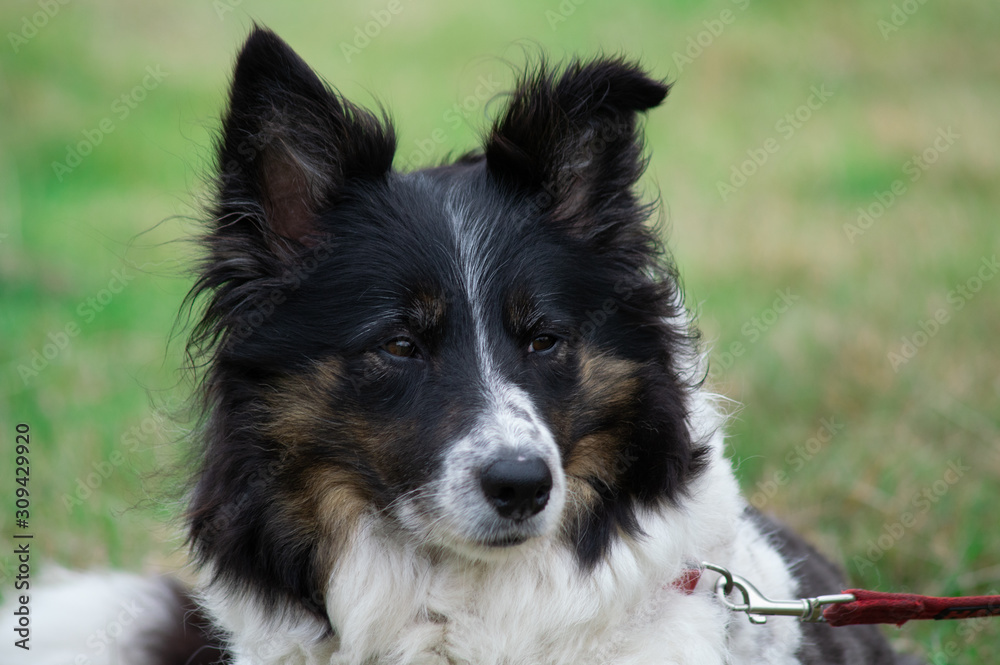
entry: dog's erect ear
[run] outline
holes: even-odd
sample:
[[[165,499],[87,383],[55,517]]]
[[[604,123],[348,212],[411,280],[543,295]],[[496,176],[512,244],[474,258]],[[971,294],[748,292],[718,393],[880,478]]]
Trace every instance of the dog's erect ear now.
[[[642,140],[637,129],[637,113],[661,104],[670,86],[650,78],[635,64],[622,59],[607,58],[585,63],[574,61],[557,78],[544,62],[521,77],[504,114],[495,124],[485,146],[486,165],[493,176],[530,194],[535,204],[580,233],[589,235],[587,224],[619,206],[635,204],[631,190],[645,167],[642,151]]]
[[[352,179],[383,179],[391,168],[396,138],[389,122],[351,104],[332,91],[288,45],[269,30],[255,27],[238,57],[218,151],[219,193],[217,216],[219,225],[217,233],[259,233],[270,239],[283,238],[308,244],[316,229],[317,212],[336,201],[336,197]]]

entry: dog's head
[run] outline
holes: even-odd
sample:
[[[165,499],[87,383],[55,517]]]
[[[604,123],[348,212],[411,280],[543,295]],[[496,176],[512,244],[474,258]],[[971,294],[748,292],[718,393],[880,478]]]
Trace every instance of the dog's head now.
[[[191,298],[205,299],[204,315],[191,341],[208,358],[204,387],[209,413],[204,458],[192,497],[190,523],[196,550],[224,580],[317,608],[317,593],[358,524],[366,519],[419,547],[485,561],[542,539],[557,540],[575,552],[584,569],[597,563],[618,537],[640,535],[637,511],[676,500],[699,467],[701,450],[687,428],[691,343],[677,283],[646,223],[650,210],[633,191],[645,165],[636,115],[662,102],[669,88],[620,58],[573,63],[556,73],[542,62],[524,73],[478,152],[444,166],[411,173],[394,172],[395,137],[389,120],[355,106],[325,85],[289,47],[269,31],[256,29],[239,55],[218,149],[218,193],[206,242],[209,251]]]

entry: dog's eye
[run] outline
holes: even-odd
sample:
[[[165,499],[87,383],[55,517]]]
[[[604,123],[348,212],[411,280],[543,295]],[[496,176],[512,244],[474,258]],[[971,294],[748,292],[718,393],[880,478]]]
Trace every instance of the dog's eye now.
[[[536,336],[530,343],[528,350],[529,353],[545,353],[551,351],[556,346],[557,338],[551,335],[544,334]]]
[[[417,347],[411,340],[404,338],[397,338],[385,343],[382,347],[386,352],[394,356],[402,358],[409,358],[417,356]]]

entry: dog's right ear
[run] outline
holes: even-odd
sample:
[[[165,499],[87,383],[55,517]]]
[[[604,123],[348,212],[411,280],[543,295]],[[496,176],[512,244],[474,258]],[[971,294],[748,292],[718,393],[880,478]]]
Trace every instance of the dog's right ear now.
[[[323,230],[317,227],[318,216],[325,207],[333,205],[346,186],[354,179],[384,179],[390,170],[396,146],[395,134],[389,121],[351,104],[328,87],[286,43],[269,30],[255,26],[238,57],[218,149],[218,197],[215,215],[217,236],[251,235],[273,249],[288,242],[310,245]]]

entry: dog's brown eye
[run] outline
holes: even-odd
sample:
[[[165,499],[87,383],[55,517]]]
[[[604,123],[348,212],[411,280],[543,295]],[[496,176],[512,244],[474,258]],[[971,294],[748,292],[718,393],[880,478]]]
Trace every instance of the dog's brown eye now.
[[[553,349],[557,341],[555,337],[551,335],[539,335],[533,339],[529,345],[529,353],[541,353],[549,351]]]
[[[413,342],[404,338],[398,338],[388,342],[383,345],[383,349],[392,355],[403,358],[413,357],[416,352],[416,347]]]

